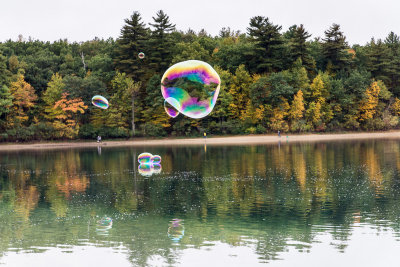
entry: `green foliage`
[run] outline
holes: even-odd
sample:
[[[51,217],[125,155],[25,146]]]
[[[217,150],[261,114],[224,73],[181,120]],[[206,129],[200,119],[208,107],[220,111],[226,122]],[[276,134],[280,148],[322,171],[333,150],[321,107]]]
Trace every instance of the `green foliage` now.
[[[149,38],[148,31],[145,25],[142,21],[141,16],[139,12],[134,12],[129,19],[125,19],[125,24],[121,30],[121,35],[117,42],[116,51],[116,56],[114,60],[116,67],[119,71],[127,74],[135,80],[140,81],[144,79],[145,69],[144,67],[147,65],[147,60],[141,60],[136,56],[141,52],[148,53],[148,49],[146,49],[146,43]]]
[[[170,33],[175,30],[175,26],[169,20],[169,16],[165,14],[162,10],[159,10],[156,15],[156,17],[153,17],[154,23],[149,23],[153,28],[148,43],[149,51],[148,55],[149,59],[149,68],[157,73],[164,72],[170,65],[172,59],[173,53],[174,40],[171,37]]]
[[[173,65],[174,64],[182,61],[189,60],[194,60],[192,59],[199,60],[209,62],[211,57],[208,51],[203,47],[202,47],[200,43],[196,41],[192,42],[194,43],[189,43],[181,42],[177,44],[176,45],[176,52],[172,60]]]
[[[307,32],[302,24],[300,26],[294,25],[290,27],[288,31],[283,35],[287,39],[288,53],[289,63],[292,64],[299,58],[309,72],[315,71],[316,64],[307,47],[307,39],[312,35]]]
[[[140,14],[135,12],[126,20],[117,39],[95,39],[80,43],[61,40],[50,43],[36,40],[0,42],[0,128],[2,141],[57,139],[66,136],[93,139],[100,134],[106,138],[124,138],[137,133],[143,136],[198,136],[205,132],[213,134],[261,134],[277,130],[297,132],[351,130],[381,130],[399,128],[400,104],[400,37],[392,31],[384,40],[372,40],[365,45],[349,46],[339,25],[335,24],[325,31],[324,39],[315,38],[310,40],[311,36],[302,24],[292,26],[282,34],[282,27],[271,22],[269,18],[258,16],[251,18],[245,34],[224,27],[217,36],[211,36],[204,29],[197,33],[190,29],[184,32],[176,30],[168,15],[160,9],[149,24],[143,22]],[[164,110],[164,101],[160,89],[160,80],[165,71],[171,64],[190,59],[204,60],[214,67],[221,79],[219,96],[213,111],[204,119],[196,120],[181,115],[171,119]],[[85,113],[61,112],[53,106],[60,100],[63,93],[69,94],[65,102],[81,99],[88,108]],[[103,110],[93,106],[90,99],[95,95],[101,95],[107,98],[110,104],[108,109]],[[145,52],[144,60],[137,57],[139,52]]]
[[[2,85],[0,88],[0,120],[5,118],[5,117],[10,111],[10,109],[12,105],[12,99],[13,99],[9,89],[6,85]],[[1,124],[0,126],[1,128]]]
[[[50,107],[54,106],[55,102],[61,99],[61,95],[65,87],[65,84],[64,84],[61,76],[57,73],[52,76],[50,81],[49,81],[47,89],[44,93],[42,98],[45,103]]]
[[[167,133],[164,128],[160,125],[155,124],[150,122],[145,122],[141,127],[141,135],[145,137],[162,137],[167,135]]]
[[[352,54],[348,51],[349,48],[346,39],[345,35],[340,30],[340,25],[334,23],[325,33],[325,37],[322,44],[323,53],[325,61],[325,66],[326,70],[330,72],[334,72],[342,70],[347,70],[351,64],[351,60]]]
[[[283,68],[283,63],[282,58],[284,49],[282,35],[281,37],[280,31],[282,27],[274,24],[267,18],[261,16],[257,16],[250,19],[250,24],[247,29],[252,41],[255,42],[256,47],[253,53],[254,57],[253,58],[255,68],[250,70],[254,73],[262,73],[280,70]]]

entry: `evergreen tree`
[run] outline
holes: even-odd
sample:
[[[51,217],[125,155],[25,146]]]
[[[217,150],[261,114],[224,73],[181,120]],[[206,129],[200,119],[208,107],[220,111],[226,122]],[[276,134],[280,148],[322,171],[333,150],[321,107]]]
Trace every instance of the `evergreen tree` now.
[[[0,87],[4,86],[2,85],[7,85],[8,87],[9,82],[9,78],[11,75],[12,74],[8,71],[6,63],[6,57],[1,54],[1,51],[0,54]]]
[[[390,79],[388,83],[386,83],[392,92],[393,92],[398,96],[400,96],[400,37],[392,32],[385,38],[385,44],[389,47],[390,51],[389,55],[390,61],[388,72]]]
[[[13,103],[12,100],[13,99],[9,89],[6,85],[0,85],[0,129],[4,128],[3,127],[3,122],[7,115],[9,113]]]
[[[386,84],[390,84],[390,74],[391,70],[390,69],[391,65],[390,50],[387,45],[380,40],[376,42],[373,38],[366,48],[367,50],[366,54],[368,58],[367,63],[367,70],[371,72],[372,76],[376,79],[383,80]]]
[[[142,60],[138,58],[138,54],[142,52],[146,54],[148,52],[148,48],[146,46],[146,42],[148,39],[148,33],[147,29],[142,21],[141,16],[139,12],[134,12],[130,18],[131,19],[125,19],[125,24],[121,30],[121,34],[117,41],[116,56],[114,62],[118,71],[126,73],[130,77],[137,81],[145,79],[144,75],[146,72],[146,68],[145,68],[147,60],[146,58]]]
[[[171,39],[170,33],[175,30],[175,24],[170,23],[169,16],[165,14],[162,10],[159,10],[156,15],[156,17],[153,17],[154,23],[149,23],[153,28],[149,41],[149,48],[150,52],[148,56],[149,58],[149,67],[157,73],[161,73],[165,71],[169,66],[171,62],[172,58],[172,54],[174,41]]]
[[[289,28],[288,32],[285,33],[285,37],[288,41],[289,49],[288,56],[292,64],[293,63],[300,58],[303,64],[309,72],[315,71],[315,61],[310,54],[307,47],[307,39],[312,35],[307,32],[301,23],[300,26],[294,25]]]
[[[12,97],[10,91],[8,87],[8,83],[10,74],[8,70],[7,71],[6,61],[6,57],[4,57],[0,52],[0,129],[4,128],[3,127],[3,121],[6,117],[9,112],[12,105]]]
[[[262,73],[282,70],[283,65],[282,62],[282,58],[284,49],[282,35],[281,37],[280,31],[282,27],[274,24],[267,18],[261,16],[257,16],[250,19],[250,25],[247,29],[252,41],[256,42],[256,48],[254,52],[254,60],[255,69],[250,70],[253,72]]]
[[[345,35],[340,30],[340,25],[334,24],[328,29],[330,30],[325,31],[325,37],[322,44],[324,59],[325,57],[326,70],[335,72],[341,70],[347,70],[350,64],[351,60],[351,56],[347,49],[349,48],[346,39]]]

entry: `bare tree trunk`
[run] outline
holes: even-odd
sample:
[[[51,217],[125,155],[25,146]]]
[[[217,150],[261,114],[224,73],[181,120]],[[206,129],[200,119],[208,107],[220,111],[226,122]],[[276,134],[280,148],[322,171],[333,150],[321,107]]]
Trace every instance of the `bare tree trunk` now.
[[[132,98],[132,122],[131,120],[132,128],[132,135],[135,136],[135,129],[134,114],[134,103],[135,97],[133,93]]]
[[[83,66],[86,73],[86,64],[84,59],[84,55],[82,51],[81,54],[81,55]]]

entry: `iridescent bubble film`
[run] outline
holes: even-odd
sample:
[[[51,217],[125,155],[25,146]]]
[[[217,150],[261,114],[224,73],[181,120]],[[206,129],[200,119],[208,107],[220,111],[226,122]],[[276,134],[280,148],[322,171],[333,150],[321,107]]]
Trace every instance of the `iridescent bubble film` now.
[[[138,53],[138,55],[139,59],[143,59],[145,56],[146,55],[142,52]]]
[[[161,156],[157,155],[153,155],[151,159],[151,162],[154,164],[159,164],[161,161]]]
[[[139,174],[143,176],[148,177],[152,176],[153,174],[157,174],[161,173],[162,169],[162,168],[161,164],[156,163],[154,164],[150,163],[150,164],[143,163],[138,166],[138,170]]]
[[[147,164],[151,163],[151,158],[154,156],[150,153],[146,152],[142,153],[138,156],[138,162],[141,164]]]
[[[108,100],[102,96],[98,95],[96,95],[92,97],[92,103],[93,105],[102,109],[107,109],[109,106]]]
[[[157,174],[161,173],[162,169],[162,168],[161,164],[156,163],[152,165],[153,169],[153,173],[155,174]]]
[[[199,60],[190,60],[178,63],[170,67],[164,74],[161,81],[161,88],[162,94],[165,100],[164,103],[165,110],[170,117],[175,117],[180,113],[192,118],[202,118],[208,115],[214,108],[220,89],[220,78],[216,71],[207,63]]]
[[[184,234],[184,229],[183,220],[176,218],[171,220],[170,222],[168,230],[168,236],[172,241],[177,242],[178,242],[183,238]]]
[[[144,176],[148,177],[152,175],[154,171],[153,168],[152,164],[140,164],[138,167],[138,172],[143,176]]]
[[[108,217],[102,217],[97,223],[97,225],[96,230],[100,232],[104,232],[112,228],[113,221],[112,218]]]

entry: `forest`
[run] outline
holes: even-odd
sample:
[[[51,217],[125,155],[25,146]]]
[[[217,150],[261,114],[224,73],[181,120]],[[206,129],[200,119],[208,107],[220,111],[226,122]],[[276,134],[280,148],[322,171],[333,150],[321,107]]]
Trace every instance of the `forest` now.
[[[350,46],[338,23],[328,26],[322,37],[312,37],[302,24],[294,25],[283,31],[280,25],[263,16],[251,17],[245,33],[228,28],[222,28],[217,36],[211,36],[205,29],[195,33],[192,29],[179,31],[171,18],[160,9],[149,23],[144,22],[139,12],[134,12],[127,18],[118,38],[98,39],[81,42],[70,42],[66,39],[53,42],[46,42],[18,35],[18,40],[8,40],[0,43],[0,142],[41,140],[93,139],[99,134],[104,138],[157,137],[172,136],[201,136],[204,132],[213,135],[265,134],[279,131],[287,133],[389,130],[399,128],[400,104],[400,40],[397,34],[390,32],[384,40],[371,38],[370,42],[363,45],[355,44]],[[204,119],[193,119],[180,115],[175,118],[169,117],[164,110],[164,99],[160,90],[162,75],[172,64],[190,59],[202,60],[213,66],[221,77],[221,90],[214,110]],[[110,104],[108,109],[102,110],[90,104],[93,95],[101,95],[107,98]],[[138,53],[144,53],[144,58],[139,58]]]

